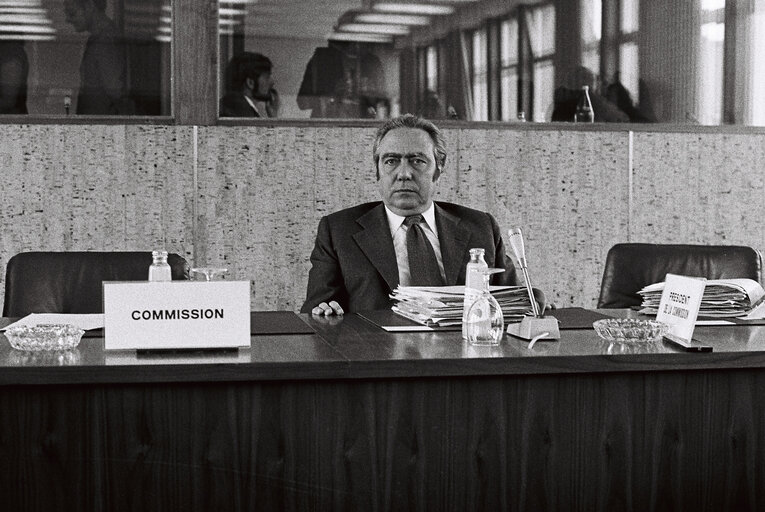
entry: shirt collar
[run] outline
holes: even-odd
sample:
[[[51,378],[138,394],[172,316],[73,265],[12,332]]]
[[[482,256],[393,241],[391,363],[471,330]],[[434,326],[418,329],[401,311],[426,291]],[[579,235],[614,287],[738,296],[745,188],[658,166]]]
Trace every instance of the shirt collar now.
[[[392,237],[398,229],[399,229],[405,218],[404,216],[397,215],[389,209],[387,205],[385,205],[385,210]],[[424,217],[423,218],[432,232],[437,235],[434,204],[432,201],[430,207],[420,214]]]
[[[255,102],[248,97],[249,96],[244,96],[244,97],[247,102],[259,117],[263,117],[256,106]]]

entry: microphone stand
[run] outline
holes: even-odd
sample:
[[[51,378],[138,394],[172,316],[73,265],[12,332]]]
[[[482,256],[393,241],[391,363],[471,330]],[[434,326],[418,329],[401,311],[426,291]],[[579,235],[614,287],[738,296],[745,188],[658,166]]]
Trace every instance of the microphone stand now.
[[[511,228],[508,233],[509,237],[508,241],[521,267],[527,292],[532,306],[533,317],[525,316],[520,323],[508,324],[507,334],[531,341],[529,348],[539,339],[560,339],[558,321],[553,317],[544,318],[544,312],[541,312],[534,296],[529,274],[522,231],[518,228]]]

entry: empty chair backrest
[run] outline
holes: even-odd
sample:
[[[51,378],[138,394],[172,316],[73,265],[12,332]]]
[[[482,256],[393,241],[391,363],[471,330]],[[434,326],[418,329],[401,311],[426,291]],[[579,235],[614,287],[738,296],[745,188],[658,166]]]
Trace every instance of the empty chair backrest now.
[[[148,269],[152,262],[152,252],[25,252],[13,256],[7,263],[3,316],[18,317],[33,313],[103,313],[102,296],[102,281],[121,281],[144,280],[148,279]],[[176,254],[169,254],[168,259],[174,281],[189,279],[189,266],[184,258]]]
[[[761,254],[756,250],[747,246],[697,245],[626,243],[615,245],[608,251],[598,304],[598,308],[621,308],[641,305],[641,297],[636,293],[645,286],[654,283],[663,281],[668,273],[712,279],[741,278],[748,278],[761,282]]]

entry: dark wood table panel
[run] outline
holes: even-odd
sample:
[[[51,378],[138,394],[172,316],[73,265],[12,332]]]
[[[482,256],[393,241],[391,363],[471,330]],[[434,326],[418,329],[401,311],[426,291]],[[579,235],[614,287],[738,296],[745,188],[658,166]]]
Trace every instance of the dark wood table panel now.
[[[683,372],[347,381],[304,381],[298,382],[67,386],[63,387],[9,386],[0,388],[0,488],[8,510],[515,510],[758,510],[765,506],[765,474],[759,470],[765,444],[764,416],[757,404],[765,401],[765,375],[756,369],[718,372]]]
[[[73,354],[35,355],[12,351],[0,337],[0,510],[190,510],[368,510],[372,511],[479,510],[765,510],[765,413],[764,328],[754,326],[697,328],[696,338],[715,347],[713,354],[684,353],[669,345],[611,345],[601,342],[591,330],[565,331],[560,342],[540,342],[530,351],[525,342],[507,337],[498,348],[468,347],[456,333],[387,333],[352,315],[330,320],[304,318],[318,330],[316,334],[253,337],[253,348],[229,354],[181,354],[141,357],[132,352],[103,352],[103,339],[89,337]]]

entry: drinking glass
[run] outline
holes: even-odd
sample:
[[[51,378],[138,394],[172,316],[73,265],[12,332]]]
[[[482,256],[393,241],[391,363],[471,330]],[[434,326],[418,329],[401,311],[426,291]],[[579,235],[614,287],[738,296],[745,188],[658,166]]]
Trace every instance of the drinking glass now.
[[[205,281],[211,281],[216,280],[216,276],[222,275],[228,271],[228,268],[208,267],[196,267],[191,269],[192,273],[200,274],[204,275]]]
[[[504,332],[504,320],[501,308],[496,299],[491,295],[489,281],[492,274],[505,271],[503,269],[489,268],[487,269],[476,269],[475,272],[482,274],[482,289],[480,294],[469,308],[466,318],[467,336],[468,343],[475,345],[498,345]]]

